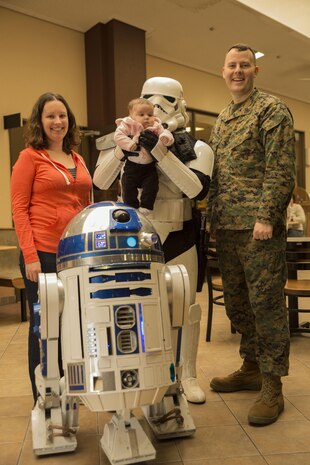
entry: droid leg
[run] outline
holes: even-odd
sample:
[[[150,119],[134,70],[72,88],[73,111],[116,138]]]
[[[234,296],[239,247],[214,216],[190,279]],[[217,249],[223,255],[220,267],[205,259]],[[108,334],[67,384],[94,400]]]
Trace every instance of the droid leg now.
[[[115,413],[109,423],[105,425],[103,436],[101,440],[101,445],[104,451],[112,465],[123,465],[137,463],[155,459],[156,452],[149,439],[136,418],[132,416],[130,410],[122,410]]]
[[[143,407],[144,413],[155,435],[159,439],[164,439],[174,437],[179,437],[192,435],[196,429],[193,420],[189,411],[187,401],[180,381],[182,368],[180,358],[180,354],[182,338],[182,333],[181,329],[183,325],[185,316],[187,318],[188,309],[190,300],[190,278],[184,265],[170,265],[169,263],[167,276],[169,285],[170,305],[172,333],[172,338],[175,355],[176,377],[176,382],[169,389],[161,402],[151,406]]]
[[[40,456],[50,454],[55,454],[74,451],[77,447],[76,434],[78,430],[78,423],[79,401],[78,397],[68,397],[64,394],[60,397],[53,391],[52,395],[50,399],[39,396],[35,406],[33,410],[31,419],[32,423],[32,434],[33,448],[36,455]],[[50,390],[45,386],[45,391]],[[37,370],[40,368],[38,365]]]
[[[37,367],[35,371],[38,398],[32,413],[32,435],[34,452],[38,455],[54,454],[73,451],[77,444],[75,435],[77,431],[78,401],[77,397],[67,398],[66,393],[61,394],[58,361],[59,317],[61,311],[59,294],[61,287],[56,274],[39,274],[39,295],[40,303],[35,310],[41,351],[41,363]]]
[[[160,403],[144,407],[143,408],[144,414],[152,429],[155,435],[159,440],[177,437],[189,436],[193,434],[196,430],[192,417],[189,411],[188,404],[185,395],[182,393],[180,385],[173,389],[174,392],[168,392]]]

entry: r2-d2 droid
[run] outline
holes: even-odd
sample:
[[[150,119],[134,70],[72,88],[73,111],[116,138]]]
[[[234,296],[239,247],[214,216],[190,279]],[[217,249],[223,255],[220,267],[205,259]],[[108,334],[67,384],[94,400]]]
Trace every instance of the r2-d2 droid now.
[[[155,458],[155,450],[136,418],[132,415],[131,410],[137,407],[149,409],[156,405],[155,411],[148,410],[148,421],[157,424],[167,423],[167,433],[178,430],[182,436],[192,434],[195,430],[184,396],[177,395],[183,399],[178,410],[173,400],[169,403],[169,394],[172,398],[180,388],[178,368],[178,350],[179,330],[183,323],[184,312],[189,302],[189,280],[185,266],[165,266],[161,242],[151,223],[138,211],[121,203],[111,202],[102,202],[87,207],[70,222],[60,240],[57,257],[57,274],[39,274],[39,303],[36,310],[37,324],[41,350],[41,363],[36,369],[36,380],[39,396],[32,414],[33,449],[37,455],[52,454],[73,451],[77,443],[79,401],[83,402],[92,412],[115,411],[111,421],[105,425],[101,445],[112,465],[119,465],[135,463]],[[58,362],[58,341],[61,333],[62,357],[65,376],[60,380]]]

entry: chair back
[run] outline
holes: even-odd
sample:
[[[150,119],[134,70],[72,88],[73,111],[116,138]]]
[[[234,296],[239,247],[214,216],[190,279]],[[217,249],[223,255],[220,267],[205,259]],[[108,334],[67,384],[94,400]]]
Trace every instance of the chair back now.
[[[306,202],[310,201],[310,197],[308,193],[303,187],[297,186],[296,186],[293,193],[295,198],[296,203],[303,204],[301,203]]]
[[[296,237],[287,239],[286,256],[286,261],[289,275],[300,270],[310,270],[310,237]],[[310,279],[310,272],[309,277]]]
[[[310,313],[310,309],[305,308],[299,299],[305,297],[310,298],[310,237],[304,237],[302,238],[287,238],[286,259],[288,274],[288,279],[284,288],[284,292],[287,297],[290,330],[291,334],[299,332],[310,332],[310,323],[306,322],[299,323],[299,314],[304,313]]]

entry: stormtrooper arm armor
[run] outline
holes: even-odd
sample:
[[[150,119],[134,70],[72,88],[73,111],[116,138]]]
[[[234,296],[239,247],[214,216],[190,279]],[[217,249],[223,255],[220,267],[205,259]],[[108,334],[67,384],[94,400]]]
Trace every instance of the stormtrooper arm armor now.
[[[196,198],[205,187],[197,175],[194,171],[202,173],[202,176],[206,176],[210,179],[212,174],[214,158],[213,152],[209,146],[201,141],[197,141],[194,148],[197,158],[191,161],[185,165],[171,152],[164,147],[159,141],[153,149],[152,154],[158,162],[158,167],[185,195],[191,199]]]
[[[98,157],[97,164],[93,177],[93,181],[96,186],[102,190],[107,190],[112,184],[120,172],[124,155],[120,148],[116,147],[115,143],[113,139],[114,133],[108,135],[101,138],[97,139],[96,144],[97,148],[100,152]]]

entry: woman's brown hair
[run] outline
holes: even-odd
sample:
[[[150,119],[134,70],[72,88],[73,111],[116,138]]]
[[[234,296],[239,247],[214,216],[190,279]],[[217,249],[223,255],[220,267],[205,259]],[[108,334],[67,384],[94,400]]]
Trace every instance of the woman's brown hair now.
[[[38,149],[48,148],[48,142],[43,128],[41,119],[43,110],[46,103],[52,101],[59,101],[63,103],[66,108],[68,119],[68,130],[63,141],[63,151],[69,154],[73,148],[77,147],[80,143],[81,139],[78,127],[77,128],[75,117],[64,97],[59,94],[48,92],[40,96],[34,106],[30,117],[27,122],[24,135],[26,145]]]

